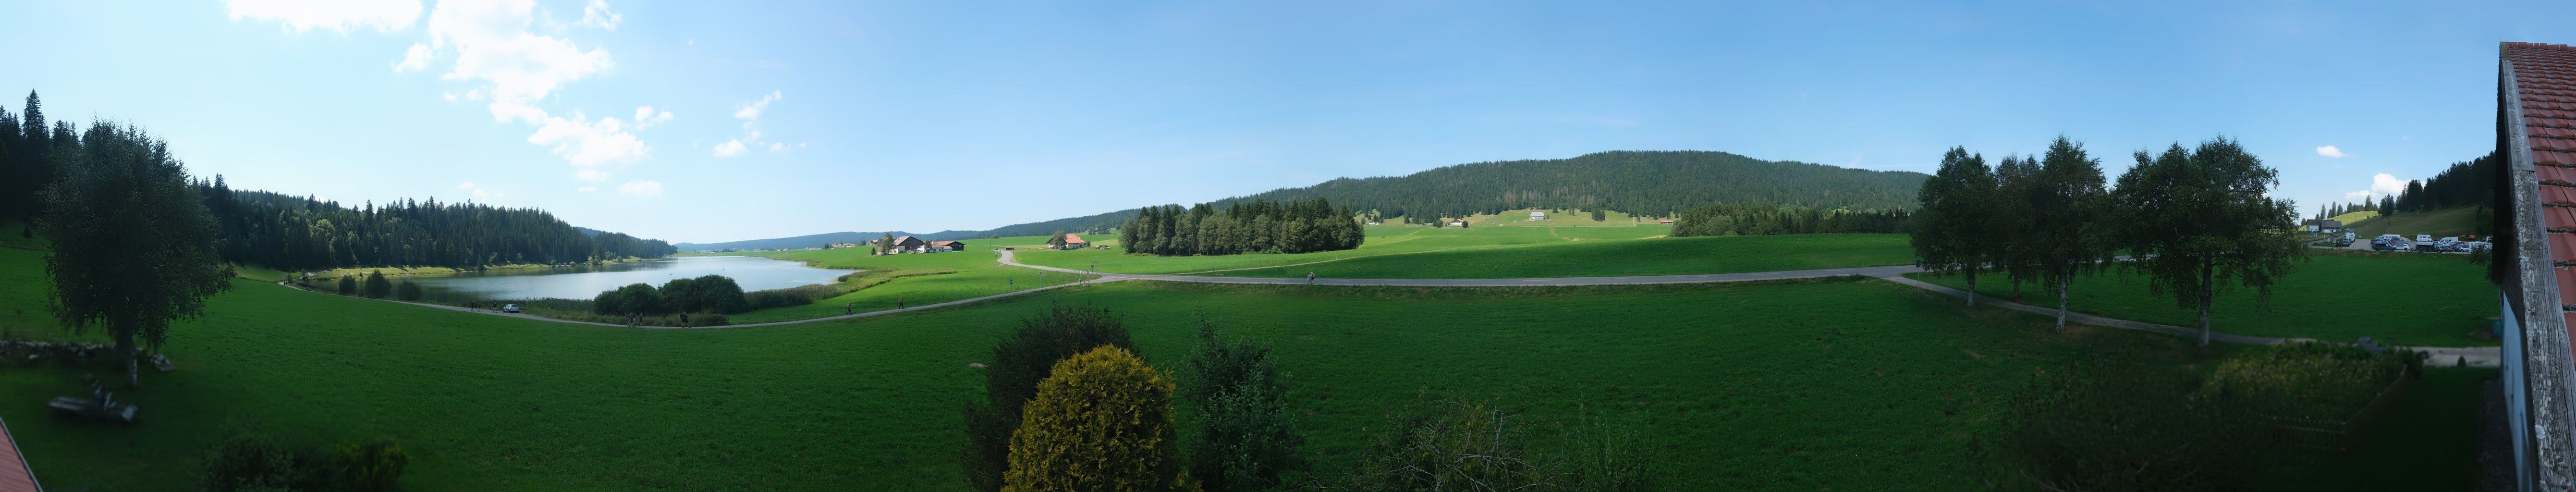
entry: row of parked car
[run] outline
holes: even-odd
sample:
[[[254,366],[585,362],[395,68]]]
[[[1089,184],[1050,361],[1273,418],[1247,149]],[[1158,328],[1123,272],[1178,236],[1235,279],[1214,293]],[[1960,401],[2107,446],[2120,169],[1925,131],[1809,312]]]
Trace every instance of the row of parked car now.
[[[2484,250],[2493,247],[2491,242],[2477,240],[2473,237],[2467,240],[2460,237],[2445,237],[2436,239],[2427,234],[2419,234],[2410,239],[2398,234],[2385,234],[2371,240],[2371,249],[2386,251],[2453,252],[2468,252]],[[2346,232],[2337,244],[2349,246],[2355,239],[2354,234]]]

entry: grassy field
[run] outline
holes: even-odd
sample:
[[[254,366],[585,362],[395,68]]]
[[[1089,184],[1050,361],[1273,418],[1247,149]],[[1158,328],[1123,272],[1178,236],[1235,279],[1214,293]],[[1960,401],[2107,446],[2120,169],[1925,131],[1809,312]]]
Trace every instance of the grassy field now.
[[[1648,225],[1631,227],[1502,227],[1434,228],[1414,226],[1367,227],[1370,238],[1360,249],[1312,253],[1171,257],[1125,254],[1118,250],[1030,251],[1017,253],[1019,261],[1030,264],[1121,273],[1296,277],[1312,272],[1335,278],[1476,278],[1715,273],[1906,264],[1913,258],[1905,236],[1893,234],[1847,234],[1665,238],[1669,226]]]
[[[735,324],[796,320],[839,315],[849,311],[867,311],[896,308],[899,301],[908,307],[1082,281],[1092,277],[1001,265],[996,262],[996,255],[979,244],[965,251],[927,254],[869,255],[867,248],[777,252],[745,253],[740,254],[808,262],[826,268],[867,270],[868,274],[855,281],[873,281],[878,276],[898,276],[884,283],[807,305],[768,309],[728,316]]]
[[[1474,227],[1634,227],[1642,224],[1629,214],[1615,211],[1605,211],[1604,221],[1593,221],[1589,211],[1568,209],[1550,211],[1543,209],[1517,209],[1490,215],[1479,215],[1468,218]],[[1528,220],[1531,211],[1546,212],[1544,220]]]
[[[2384,234],[2400,234],[2410,239],[2419,234],[2427,234],[2437,238],[2473,233],[2476,219],[2474,206],[2420,212],[2407,212],[2377,217],[2357,223],[2347,223],[2351,230],[2359,237],[2365,240]]]
[[[2483,265],[2468,263],[2459,255],[2319,253],[2276,286],[2268,306],[2257,306],[2255,293],[2248,288],[2218,295],[2211,318],[2214,331],[2272,337],[2300,337],[2349,342],[2365,335],[2384,343],[2431,346],[2494,346],[2495,340],[2471,336],[2485,331],[2495,313],[2497,290],[2485,280]],[[2197,326],[2196,313],[2178,308],[2171,296],[2150,296],[2143,278],[2124,278],[2116,274],[2076,281],[2070,291],[2070,310],[2123,319],[2187,327]],[[1990,296],[2009,297],[2013,287],[1998,276],[1980,276],[1979,291]],[[1954,275],[1909,274],[1924,281],[1963,289],[1965,281]],[[2025,285],[2026,303],[2054,307],[2054,296],[2043,296],[2036,286]]]
[[[83,391],[76,376],[100,366],[0,367],[0,392],[27,402],[0,407],[41,478],[58,489],[169,490],[189,488],[204,452],[232,429],[256,426],[300,447],[379,437],[399,441],[416,459],[403,485],[412,490],[674,490],[803,489],[956,490],[957,407],[980,392],[976,363],[1022,318],[1057,302],[1106,306],[1127,317],[1142,352],[1159,367],[1175,369],[1195,341],[1189,313],[1204,309],[1230,333],[1268,339],[1291,375],[1313,456],[1328,474],[1346,465],[1388,409],[1434,394],[1486,399],[1541,423],[1588,412],[1649,421],[1684,489],[1866,489],[1901,483],[1917,489],[1971,489],[1955,471],[1965,434],[1982,426],[1999,398],[2037,368],[2076,358],[2131,360],[2150,370],[2196,370],[2228,349],[2194,350],[2176,338],[2087,328],[2052,334],[2039,316],[1990,309],[1962,310],[1943,297],[1878,281],[1822,280],[1728,285],[1499,289],[1351,288],[1132,283],[1087,286],[967,307],[882,318],[753,329],[635,330],[542,323],[302,292],[246,280],[212,302],[210,318],[174,326],[168,351],[183,370],[146,376],[146,388],[118,394],[142,406],[145,423],[129,427],[78,424],[48,416],[32,400]],[[0,249],[0,280],[23,280],[34,255]],[[32,290],[0,290],[0,308],[30,309]]]
[[[2358,222],[2368,219],[2380,216],[2379,211],[2357,211],[2331,217],[2329,220],[2334,220],[2349,226],[2354,225]]]

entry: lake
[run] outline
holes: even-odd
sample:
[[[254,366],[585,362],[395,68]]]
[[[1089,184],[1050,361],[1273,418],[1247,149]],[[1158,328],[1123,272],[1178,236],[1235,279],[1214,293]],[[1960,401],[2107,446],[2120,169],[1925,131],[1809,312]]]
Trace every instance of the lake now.
[[[592,299],[602,292],[635,283],[646,283],[658,287],[669,280],[715,274],[734,279],[745,292],[832,283],[838,277],[857,271],[815,268],[797,262],[746,256],[693,256],[669,259],[582,266],[497,270],[440,275],[415,275],[408,278],[422,287],[427,302],[456,303],[490,300],[519,300],[541,298]]]

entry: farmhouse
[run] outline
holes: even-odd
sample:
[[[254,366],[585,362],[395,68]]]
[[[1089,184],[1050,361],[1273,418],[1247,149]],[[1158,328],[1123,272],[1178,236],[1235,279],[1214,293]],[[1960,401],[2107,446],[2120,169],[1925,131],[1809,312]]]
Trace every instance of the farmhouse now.
[[[966,248],[965,244],[959,241],[935,241],[928,244],[929,248],[951,251],[962,251]]]
[[[1535,210],[1531,212],[1528,220],[1534,221],[1541,220],[1545,220],[1546,216],[1544,211],[1537,211]]]
[[[2305,230],[2310,232],[2331,233],[2341,232],[2343,228],[2343,224],[2339,221],[2323,219],[2309,219],[2304,222],[2303,226]]]
[[[852,243],[832,243],[828,245],[827,249],[835,249],[856,247],[859,245]]]
[[[1071,233],[1063,234],[1063,249],[1078,249],[1088,247],[1089,243],[1076,234]]]
[[[926,244],[924,241],[913,236],[901,236],[893,240],[891,244],[894,251],[901,252],[915,252],[922,251]]]

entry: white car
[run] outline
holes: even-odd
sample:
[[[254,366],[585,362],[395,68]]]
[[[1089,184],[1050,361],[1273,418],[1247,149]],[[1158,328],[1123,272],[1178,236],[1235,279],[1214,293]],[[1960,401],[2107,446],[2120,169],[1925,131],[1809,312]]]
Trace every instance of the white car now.
[[[521,313],[522,311],[521,307],[515,304],[508,304],[503,306],[501,310],[506,313]]]

